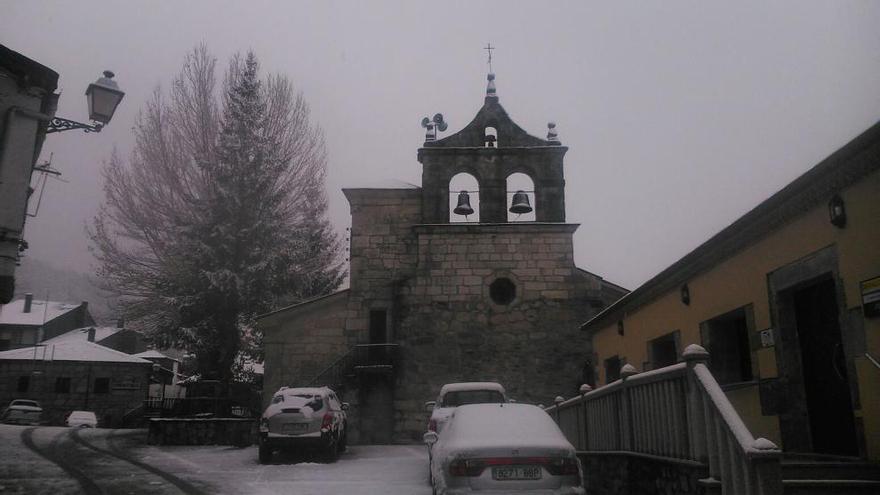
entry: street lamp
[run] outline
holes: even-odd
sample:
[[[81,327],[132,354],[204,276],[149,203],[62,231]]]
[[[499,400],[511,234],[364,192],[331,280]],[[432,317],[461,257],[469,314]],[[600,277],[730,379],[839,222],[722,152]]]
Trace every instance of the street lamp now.
[[[86,93],[89,111],[89,117],[94,123],[90,125],[58,117],[54,117],[49,123],[46,134],[76,129],[81,129],[85,132],[100,132],[104,125],[110,121],[118,105],[124,96],[124,92],[120,90],[117,84],[113,79],[114,73],[110,71],[104,71],[103,76],[88,86]]]

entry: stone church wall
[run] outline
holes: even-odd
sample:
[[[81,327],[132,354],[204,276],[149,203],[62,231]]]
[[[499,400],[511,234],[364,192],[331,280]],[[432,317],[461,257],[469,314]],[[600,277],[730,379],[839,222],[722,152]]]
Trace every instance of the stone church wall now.
[[[602,302],[602,280],[577,269],[573,264],[572,233],[577,226],[568,224],[476,226],[453,225],[417,226],[419,251],[417,275],[401,287],[398,308],[397,337],[404,355],[403,369],[398,373],[395,400],[395,440],[406,441],[420,438],[428,419],[422,403],[434,399],[441,385],[448,382],[473,381],[498,381],[520,402],[549,404],[556,394],[569,390],[573,395],[582,382],[585,357],[589,355],[589,341],[579,330],[579,323],[588,320]],[[516,286],[516,297],[510,305],[496,304],[489,295],[489,284],[501,277],[510,279]]]

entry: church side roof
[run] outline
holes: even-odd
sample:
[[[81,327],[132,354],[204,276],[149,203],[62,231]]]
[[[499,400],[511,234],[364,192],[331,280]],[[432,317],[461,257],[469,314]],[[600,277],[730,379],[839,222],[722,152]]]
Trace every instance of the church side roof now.
[[[351,290],[347,288],[330,294],[318,297],[305,301],[274,310],[256,317],[257,320],[281,313],[288,312],[295,312],[319,302],[327,302],[342,295],[346,295]]]

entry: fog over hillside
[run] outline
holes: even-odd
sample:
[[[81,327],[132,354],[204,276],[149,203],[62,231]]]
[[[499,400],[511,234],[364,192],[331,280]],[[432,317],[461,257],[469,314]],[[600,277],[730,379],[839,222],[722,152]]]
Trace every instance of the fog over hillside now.
[[[33,293],[35,298],[41,300],[48,299],[54,301],[77,303],[84,301],[89,302],[89,311],[98,324],[112,324],[117,317],[113,307],[114,297],[108,292],[100,289],[97,278],[89,273],[60,268],[36,259],[25,257],[16,272],[16,299],[24,297],[24,293]]]

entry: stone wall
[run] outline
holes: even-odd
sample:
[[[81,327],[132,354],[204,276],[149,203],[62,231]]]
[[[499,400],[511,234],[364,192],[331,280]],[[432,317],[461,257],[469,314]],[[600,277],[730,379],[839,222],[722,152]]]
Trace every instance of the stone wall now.
[[[149,423],[148,443],[155,445],[231,445],[243,447],[257,443],[258,437],[258,420],[252,419],[217,418],[203,419],[152,418]]]
[[[618,453],[608,453],[597,452],[588,454],[579,454],[584,470],[584,479],[586,491],[592,495],[616,495],[620,494],[639,495],[657,495],[706,494],[705,488],[699,485],[698,480],[708,477],[708,470],[706,466],[699,463],[687,461],[676,461],[647,456]]]
[[[323,370],[349,349],[344,333],[345,317],[347,309],[348,291],[344,291],[304,305],[297,311],[286,314],[281,312],[275,317],[270,316],[261,320],[260,326],[264,334],[264,358],[265,368],[262,403],[266,407],[275,391],[284,386],[306,386]]]
[[[115,427],[120,425],[124,414],[139,406],[146,397],[150,370],[150,364],[126,363],[97,363],[81,362],[8,360],[0,362],[0,405],[4,406],[13,399],[30,399],[38,401],[43,409],[43,421],[50,425],[63,425],[68,414],[74,410],[87,410],[95,412],[101,427]],[[70,378],[70,388],[68,393],[57,393],[55,388],[58,377]],[[95,380],[102,378],[110,379],[107,393],[98,393],[95,389]],[[26,392],[17,392],[20,377],[28,377],[28,387]]]
[[[416,227],[419,248],[417,274],[400,287],[397,305],[396,335],[403,354],[403,367],[398,372],[395,396],[395,440],[400,441],[419,440],[428,419],[422,403],[434,399],[443,383],[467,381],[497,381],[503,384],[511,396],[522,402],[550,404],[556,394],[576,393],[582,381],[583,367],[590,354],[589,340],[579,331],[579,325],[594,314],[603,297],[601,279],[577,269],[573,263],[572,234],[578,226],[567,224],[524,224],[498,225],[425,225]],[[510,304],[497,304],[490,296],[490,284],[500,278],[507,278],[516,285],[516,296]]]

